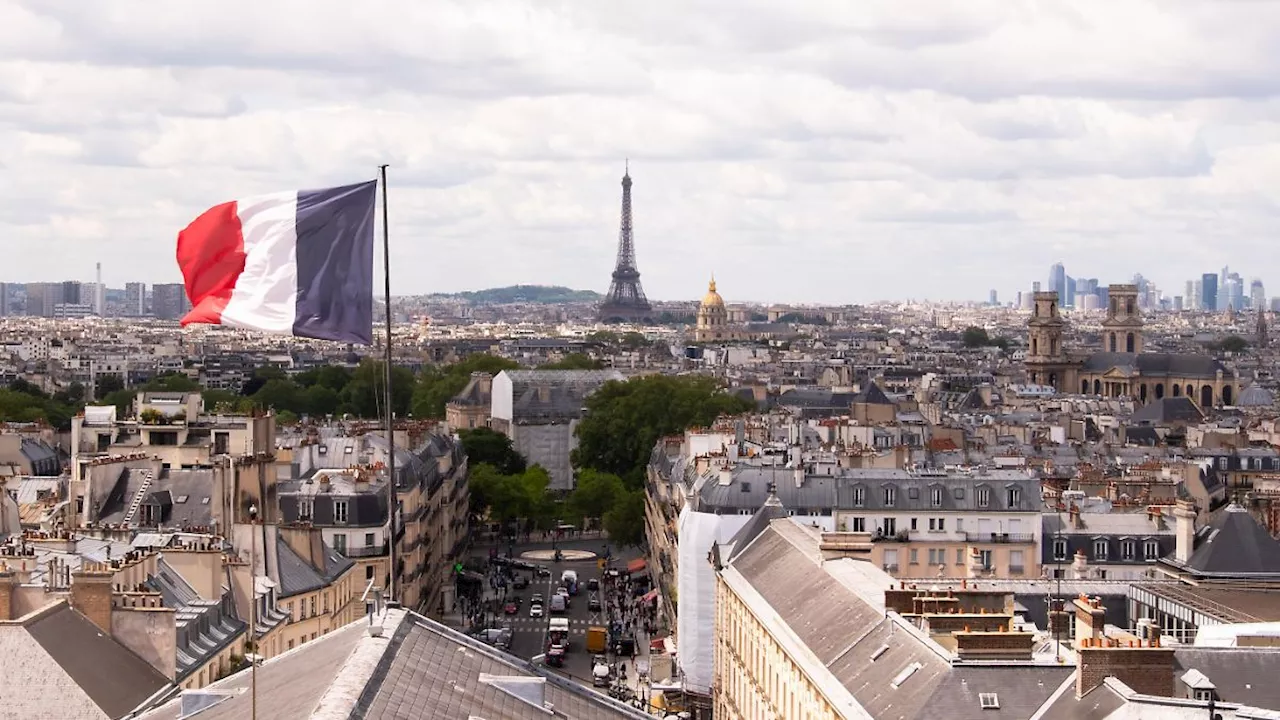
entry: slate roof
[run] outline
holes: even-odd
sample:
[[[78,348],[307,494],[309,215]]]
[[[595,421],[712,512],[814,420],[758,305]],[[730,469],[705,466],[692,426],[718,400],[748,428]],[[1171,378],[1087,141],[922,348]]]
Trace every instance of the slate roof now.
[[[875,382],[869,382],[865,388],[854,396],[851,402],[856,403],[883,405],[893,405],[893,403]]]
[[[1200,671],[1214,684],[1217,695],[1223,701],[1276,710],[1280,710],[1280,683],[1275,683],[1275,668],[1280,667],[1280,648],[1206,648],[1182,647],[1175,650],[1175,676],[1180,678],[1187,670],[1194,669]]]
[[[735,557],[766,529],[772,520],[788,517],[786,509],[779,500],[776,494],[771,493],[762,506],[751,518],[748,522],[737,531],[727,544],[731,548],[729,558]]]
[[[76,720],[80,718],[118,718],[130,713],[155,693],[169,685],[168,680],[143,659],[100,630],[96,625],[64,603],[60,603],[49,610],[34,616],[25,625],[0,626],[0,652],[6,658],[21,658],[21,662],[7,663],[0,677],[0,696],[3,700],[3,712],[16,711],[24,719]]]
[[[324,568],[314,567],[294,551],[282,537],[277,536],[277,559],[279,590],[279,598],[285,598],[322,588],[331,583],[355,562],[341,555],[326,545],[321,546],[325,564]]]
[[[544,720],[552,715],[489,683],[482,682],[481,675],[518,678],[539,678],[526,663],[419,616],[410,616],[399,628],[374,677],[351,715],[352,719],[397,720],[404,718],[431,718],[435,720],[468,720],[475,717],[490,720]],[[554,706],[554,716],[574,720],[609,720],[613,718],[630,718],[641,720],[650,716],[576,684],[549,674],[542,686],[543,699]]]
[[[1177,397],[1167,396],[1152,401],[1140,408],[1130,416],[1130,421],[1136,423],[1166,424],[1173,423],[1197,423],[1203,421],[1205,416],[1199,407],[1189,398],[1182,396]]]
[[[1275,540],[1244,508],[1233,504],[1225,509],[1207,528],[1200,531],[1196,548],[1184,566],[1193,571],[1208,575],[1280,575],[1280,541]]]
[[[1160,353],[1142,353],[1098,352],[1088,356],[1081,369],[1088,373],[1105,373],[1113,369],[1131,372],[1135,370],[1143,377],[1154,378],[1165,377],[1215,379],[1218,371],[1222,372],[1224,378],[1231,378],[1235,376],[1215,359],[1207,355]]]
[[[511,380],[512,394],[512,411],[514,419],[531,418],[556,418],[571,419],[580,417],[586,397],[608,381],[623,381],[626,377],[616,370],[507,370],[502,373]]]
[[[916,720],[1025,720],[1032,717],[1068,677],[1074,677],[1074,669],[1067,667],[961,666],[947,673],[921,712],[916,716]],[[1000,707],[992,709],[983,709],[980,704],[978,693],[995,693]]]

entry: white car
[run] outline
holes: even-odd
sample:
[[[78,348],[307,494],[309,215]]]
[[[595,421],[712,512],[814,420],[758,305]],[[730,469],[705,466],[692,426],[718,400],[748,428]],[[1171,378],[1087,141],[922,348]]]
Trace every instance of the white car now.
[[[530,605],[529,614],[530,618],[538,618],[543,617],[544,612],[542,604],[538,603],[534,603]]]

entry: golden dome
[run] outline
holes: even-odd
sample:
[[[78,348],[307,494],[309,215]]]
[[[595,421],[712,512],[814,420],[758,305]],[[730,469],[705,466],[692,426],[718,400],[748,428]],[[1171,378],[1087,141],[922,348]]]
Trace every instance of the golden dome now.
[[[723,307],[724,303],[723,299],[718,293],[716,289],[716,283],[713,275],[709,283],[708,291],[701,302],[702,307]]]

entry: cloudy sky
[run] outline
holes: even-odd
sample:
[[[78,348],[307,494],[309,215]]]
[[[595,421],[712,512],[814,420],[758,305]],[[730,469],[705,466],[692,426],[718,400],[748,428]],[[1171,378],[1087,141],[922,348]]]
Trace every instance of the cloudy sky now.
[[[1257,0],[967,0],[962,3],[891,0],[415,0],[139,0],[0,0],[0,232],[6,252],[1,281],[92,279],[94,261],[102,261],[107,283],[176,281],[175,233],[209,205],[252,193],[358,182],[390,163],[394,288],[398,295],[537,282],[604,291],[615,258],[622,163],[631,158],[639,267],[647,293],[657,299],[698,298],[711,271],[729,299],[842,303],[894,298],[982,299],[994,287],[1007,299],[1063,260],[1069,274],[1119,282],[1139,271],[1176,295],[1191,276],[1229,264],[1280,294],[1280,261],[1274,251],[1280,182],[1280,3]]]

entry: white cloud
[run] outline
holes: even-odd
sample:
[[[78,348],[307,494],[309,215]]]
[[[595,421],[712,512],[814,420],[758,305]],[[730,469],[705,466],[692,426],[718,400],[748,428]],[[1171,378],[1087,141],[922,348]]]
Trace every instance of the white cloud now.
[[[890,0],[693,0],[632,3],[436,0],[421,2],[311,0],[140,1],[0,0],[0,171],[6,179],[0,226],[9,253],[5,281],[87,278],[99,259],[109,283],[174,281],[173,242],[176,232],[208,205],[256,192],[350,182],[390,162],[396,292],[455,290],[519,282],[545,282],[604,290],[614,259],[622,162],[631,159],[637,248],[645,288],[653,298],[696,298],[713,270],[726,297],[784,301],[856,302],[888,297],[981,298],[991,286],[1009,298],[1063,259],[1070,274],[1119,282],[1139,271],[1176,295],[1186,278],[1232,263],[1280,284],[1270,248],[1280,170],[1280,2],[1215,0],[976,1],[915,7]]]

